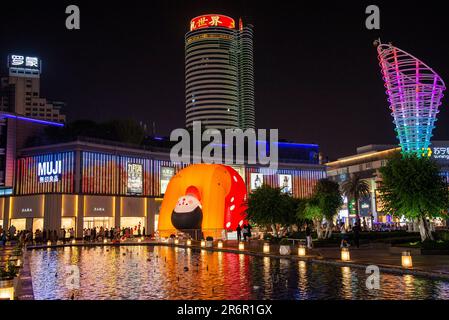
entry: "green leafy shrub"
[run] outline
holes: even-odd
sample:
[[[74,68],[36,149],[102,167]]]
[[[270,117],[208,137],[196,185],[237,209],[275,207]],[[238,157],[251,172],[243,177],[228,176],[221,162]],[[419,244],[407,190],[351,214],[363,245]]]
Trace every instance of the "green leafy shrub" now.
[[[449,250],[449,241],[445,241],[439,240],[435,241],[427,240],[423,242],[422,243],[422,249],[429,250]]]

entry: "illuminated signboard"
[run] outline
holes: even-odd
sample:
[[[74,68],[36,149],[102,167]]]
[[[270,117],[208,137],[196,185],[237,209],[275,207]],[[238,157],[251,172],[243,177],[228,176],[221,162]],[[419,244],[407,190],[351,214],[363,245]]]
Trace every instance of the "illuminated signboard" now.
[[[39,58],[35,57],[27,56],[13,54],[8,56],[8,65],[9,69],[25,70],[36,71],[40,71],[41,67],[41,62]]]
[[[257,173],[251,173],[250,183],[251,189],[251,190],[255,190],[261,187],[263,183],[263,174]]]
[[[366,196],[362,198],[359,203],[360,207],[360,216],[365,217],[366,217],[370,216],[371,212],[371,198],[370,196]]]
[[[174,168],[168,167],[161,167],[160,189],[160,194],[165,194],[168,184],[171,179],[174,175]]]
[[[221,27],[233,29],[235,28],[235,20],[227,16],[216,14],[210,14],[208,15],[204,15],[193,18],[190,23],[190,31],[210,27]]]
[[[38,162],[38,172],[37,174],[39,179],[39,183],[51,183],[58,182],[61,180],[62,168],[62,160],[56,160],[52,161]]]
[[[449,146],[433,146],[428,149],[428,154],[430,154],[431,158],[435,159],[436,160],[443,160],[448,161],[449,159]]]
[[[142,194],[143,192],[143,166],[140,164],[132,163],[128,163],[127,166],[128,179],[127,184],[127,193],[130,194]]]
[[[286,193],[292,193],[292,176],[290,175],[280,174],[279,177],[279,186],[281,190],[281,192]]]

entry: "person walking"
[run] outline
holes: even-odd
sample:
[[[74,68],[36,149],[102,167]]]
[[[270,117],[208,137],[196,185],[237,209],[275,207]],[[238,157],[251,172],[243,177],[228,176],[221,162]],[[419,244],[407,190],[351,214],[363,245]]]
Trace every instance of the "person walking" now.
[[[357,248],[359,248],[359,244],[360,234],[361,229],[358,223],[359,222],[356,222],[353,227],[352,229],[354,237],[354,243]]]
[[[242,234],[243,232],[243,238],[245,242],[247,237],[248,231],[248,229],[246,223],[244,226],[243,224]]]
[[[248,242],[249,241],[250,241],[252,234],[251,235],[251,230],[252,228],[250,224],[249,223],[246,225],[247,231]]]
[[[346,247],[348,246],[347,239],[347,235],[346,228],[344,222],[342,222],[340,228],[341,241],[340,248]]]
[[[306,224],[306,231],[305,229],[306,238],[307,248],[312,249],[313,246],[312,241],[312,231],[309,225],[310,224]]]
[[[237,235],[237,239],[239,243],[241,240],[241,232],[242,230],[239,224],[236,229]]]

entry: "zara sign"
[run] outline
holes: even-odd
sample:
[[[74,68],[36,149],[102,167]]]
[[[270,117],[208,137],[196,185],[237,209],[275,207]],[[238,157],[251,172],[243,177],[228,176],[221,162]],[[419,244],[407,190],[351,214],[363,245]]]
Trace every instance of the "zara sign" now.
[[[56,160],[52,161],[38,162],[38,175],[39,181],[40,183],[57,182],[61,180],[62,168],[62,161],[60,160]]]

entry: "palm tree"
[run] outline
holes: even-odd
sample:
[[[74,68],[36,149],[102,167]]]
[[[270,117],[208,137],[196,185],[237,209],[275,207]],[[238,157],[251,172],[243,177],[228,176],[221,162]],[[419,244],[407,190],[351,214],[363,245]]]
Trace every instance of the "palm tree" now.
[[[357,222],[360,227],[359,204],[359,199],[365,196],[369,196],[370,192],[370,188],[368,183],[359,176],[360,175],[352,174],[349,179],[344,182],[341,187],[343,193],[348,199],[348,204],[351,199],[353,199],[355,203],[355,210]]]

